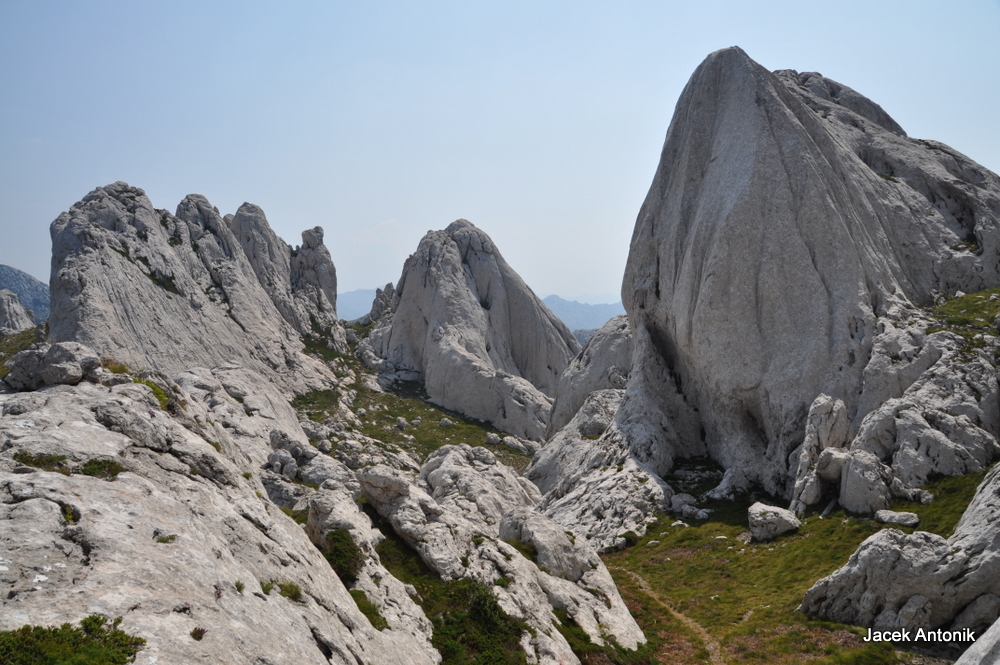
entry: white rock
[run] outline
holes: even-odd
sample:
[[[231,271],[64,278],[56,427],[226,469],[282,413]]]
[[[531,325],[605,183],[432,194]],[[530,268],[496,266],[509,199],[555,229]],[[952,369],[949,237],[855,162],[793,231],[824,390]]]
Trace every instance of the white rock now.
[[[360,354],[371,369],[400,378],[422,380],[430,398],[438,404],[490,423],[521,438],[543,440],[559,374],[580,347],[566,327],[553,315],[503,259],[488,236],[465,220],[457,220],[443,231],[429,232],[406,263],[392,299],[391,314],[384,314],[369,338],[361,343]]]
[[[881,523],[909,527],[914,527],[918,525],[920,520],[917,514],[910,512],[900,512],[888,510],[880,510],[875,512],[875,520]]]
[[[801,523],[792,511],[758,502],[750,507],[748,511],[749,526],[754,538],[759,541],[771,540],[781,535],[798,529]]]
[[[0,289],[0,336],[10,335],[34,327],[34,316],[30,310],[24,308],[15,293],[5,289]]]

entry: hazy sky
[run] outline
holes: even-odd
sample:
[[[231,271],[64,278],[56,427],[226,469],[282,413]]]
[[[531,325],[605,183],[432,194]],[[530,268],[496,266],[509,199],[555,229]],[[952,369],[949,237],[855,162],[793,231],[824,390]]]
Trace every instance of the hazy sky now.
[[[303,229],[321,224],[338,270],[341,292],[398,280],[403,262],[425,232],[464,216],[491,235],[506,259],[538,294],[609,296],[619,291],[635,216],[649,186],[677,97],[694,68],[713,50],[737,44],[765,67],[820,72],[874,99],[914,137],[939,139],[995,171],[1000,170],[1000,1],[930,2],[532,2],[61,2],[0,0],[0,261],[48,280],[50,221],[95,187],[121,179],[144,189],[155,206],[172,210],[187,193],[203,193],[225,214],[247,200],[262,206],[276,232],[294,246]]]

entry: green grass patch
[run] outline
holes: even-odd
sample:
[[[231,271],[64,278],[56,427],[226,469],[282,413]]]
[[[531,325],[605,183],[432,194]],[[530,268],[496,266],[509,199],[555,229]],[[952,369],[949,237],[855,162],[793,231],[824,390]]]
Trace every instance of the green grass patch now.
[[[528,629],[526,624],[514,620],[505,613],[488,587],[468,579],[444,581],[425,564],[416,553],[389,526],[376,516],[376,523],[387,537],[377,548],[382,563],[396,578],[415,587],[419,595],[417,601],[431,620],[434,628],[432,644],[442,655],[442,665],[490,664],[526,664],[526,657],[519,644],[520,635]]]
[[[950,537],[988,471],[987,470],[956,477],[944,477],[927,484],[924,488],[934,495],[934,500],[927,504],[895,500],[891,506],[892,510],[911,512],[916,513],[920,518],[920,524],[915,528],[897,527],[908,533],[918,530],[933,533],[946,538]]]
[[[171,534],[169,535],[165,535],[156,537],[156,542],[160,544],[169,544],[175,542],[177,535],[175,534]]]
[[[123,619],[117,618],[108,626],[106,617],[93,615],[81,620],[79,628],[65,622],[59,627],[25,626],[15,630],[0,632],[0,662],[9,665],[123,665],[134,661],[137,653],[145,646],[146,640],[128,634],[118,628]]]
[[[126,470],[122,465],[115,461],[111,460],[105,460],[93,459],[84,463],[79,470],[81,474],[100,478],[111,481],[115,480],[119,474]]]
[[[166,391],[154,382],[150,380],[136,377],[133,381],[140,384],[145,385],[150,388],[154,396],[157,400],[162,410],[167,411],[170,399],[166,392]]]
[[[268,582],[260,581],[261,590],[265,595],[269,595],[275,586],[274,582]]]
[[[319,390],[295,396],[292,401],[292,406],[296,409],[305,413],[312,421],[321,423],[328,418],[336,416],[340,397],[339,391],[335,389]]]
[[[674,660],[656,660],[656,646],[652,640],[634,650],[627,650],[622,648],[609,639],[604,640],[608,643],[602,646],[593,643],[588,634],[563,610],[555,608],[554,612],[559,622],[557,628],[569,644],[574,653],[584,665],[595,665],[609,663],[616,665],[652,665],[662,662],[674,663]]]
[[[70,475],[72,471],[71,467],[66,463],[67,456],[63,455],[33,455],[23,451],[19,451],[13,455],[14,460],[21,464],[46,471],[61,473],[65,475]]]
[[[390,626],[385,618],[381,615],[376,605],[370,601],[365,592],[359,589],[354,589],[349,591],[358,608],[366,617],[374,628],[380,631],[384,630]]]
[[[632,588],[633,601],[642,595],[630,577],[618,568],[640,574],[661,598],[705,628],[711,636],[721,644],[731,662],[787,664],[804,662],[827,665],[835,663],[898,663],[893,649],[862,642],[860,628],[812,620],[796,611],[806,590],[821,578],[843,566],[862,541],[883,527],[872,520],[853,517],[838,509],[825,519],[813,515],[806,518],[798,532],[768,543],[747,543],[747,509],[752,502],[748,496],[734,501],[709,503],[715,511],[709,520],[686,527],[671,527],[667,516],[632,547],[603,557],[621,589]],[[657,635],[666,610],[654,602],[651,614],[633,613],[646,635]],[[695,637],[674,659],[661,662],[693,663],[706,661],[696,653],[704,645]],[[654,651],[663,646],[653,643]]]
[[[277,583],[280,595],[296,602],[303,602],[303,594],[300,586],[294,583],[288,582],[283,583]]]
[[[514,539],[510,539],[503,541],[513,547],[526,558],[531,561],[537,563],[538,552],[537,551],[533,544]]]
[[[942,304],[931,309],[930,314],[937,322],[926,330],[929,333],[945,330],[959,335],[965,342],[962,353],[968,357],[975,349],[982,348],[985,344],[982,338],[976,339],[978,335],[987,334],[995,336],[999,333],[993,322],[996,316],[1000,314],[1000,288],[994,288],[951,299]],[[998,295],[997,299],[991,301],[990,296]]]
[[[9,369],[5,366],[6,362],[16,354],[26,349],[37,341],[39,328],[31,328],[12,335],[0,336],[0,379],[4,378],[9,372]]]

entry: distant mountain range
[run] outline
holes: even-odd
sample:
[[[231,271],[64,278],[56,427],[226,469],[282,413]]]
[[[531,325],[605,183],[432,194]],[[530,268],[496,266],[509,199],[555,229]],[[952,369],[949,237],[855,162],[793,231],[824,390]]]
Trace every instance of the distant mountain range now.
[[[542,299],[547,307],[563,321],[570,330],[590,330],[599,328],[611,318],[620,314],[624,314],[625,310],[621,301],[611,304],[588,304],[566,300],[556,295],[551,295]]]
[[[567,300],[555,294],[542,299],[547,307],[562,320],[571,331],[598,329],[611,318],[626,313],[621,302],[606,304],[589,304]],[[338,294],[337,305],[338,318],[345,320],[356,319],[368,313],[376,293],[376,289],[359,289]]]
[[[0,264],[0,289],[6,289],[15,293],[23,306],[32,310],[36,324],[48,319],[50,305],[49,286],[21,270],[9,266]]]

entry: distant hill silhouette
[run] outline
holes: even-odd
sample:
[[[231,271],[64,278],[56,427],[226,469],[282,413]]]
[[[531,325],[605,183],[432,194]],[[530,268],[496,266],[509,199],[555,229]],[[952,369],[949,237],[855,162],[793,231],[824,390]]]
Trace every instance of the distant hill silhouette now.
[[[555,294],[542,299],[547,307],[555,314],[572,330],[591,330],[599,328],[611,318],[625,312],[623,305],[620,301],[612,304],[588,304],[565,300]]]

